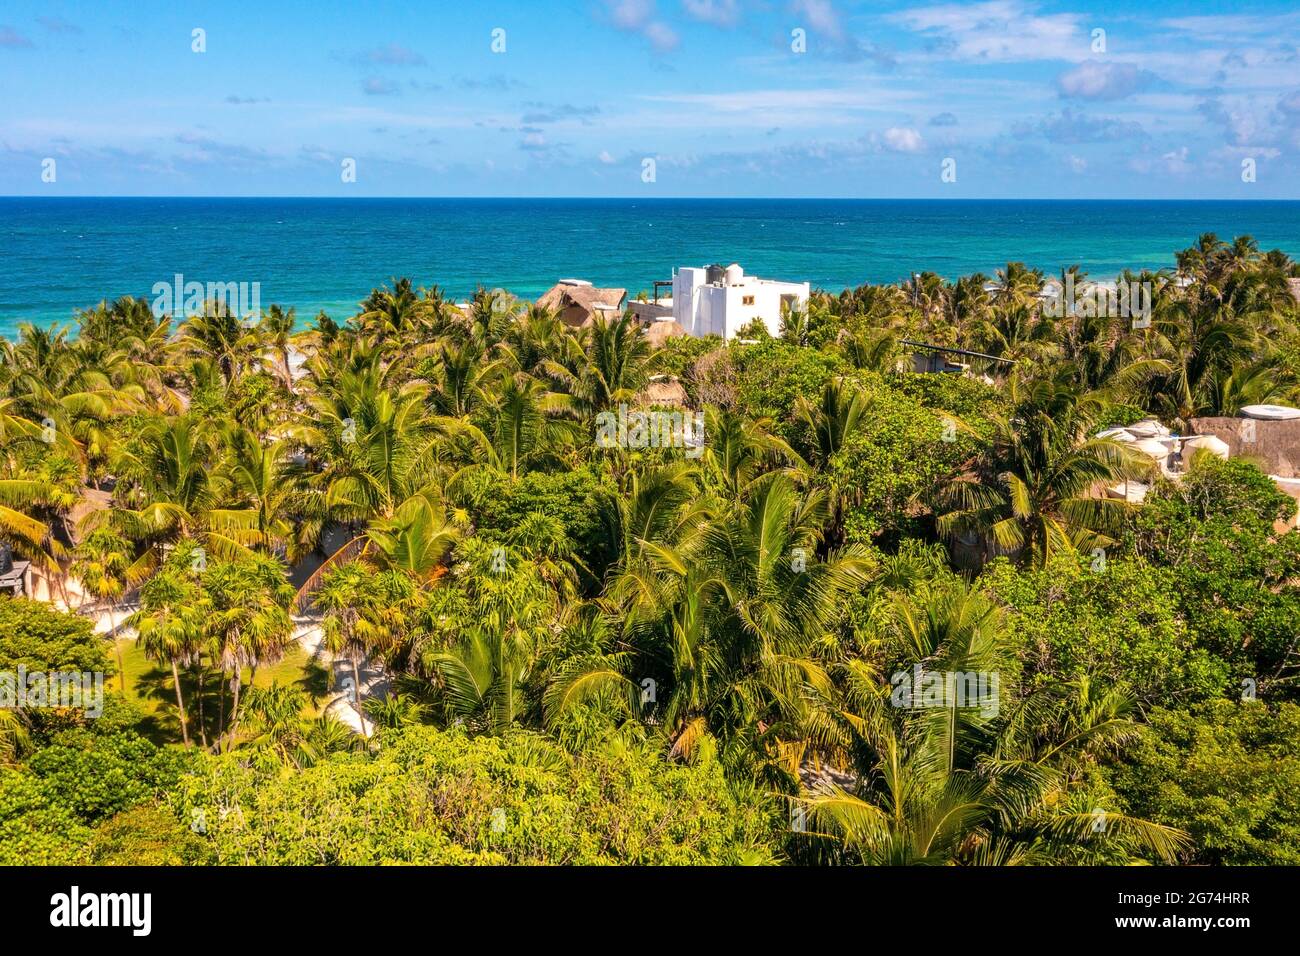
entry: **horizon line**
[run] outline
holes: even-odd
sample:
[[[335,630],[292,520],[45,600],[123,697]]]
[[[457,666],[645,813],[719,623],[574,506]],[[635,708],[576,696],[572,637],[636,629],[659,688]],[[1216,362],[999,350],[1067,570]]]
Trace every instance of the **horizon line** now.
[[[59,195],[3,194],[0,200],[21,199],[141,199],[326,200],[349,202],[371,200],[398,201],[444,200],[557,201],[603,201],[607,200],[660,202],[665,201],[737,202],[760,201],[798,202],[809,201],[882,202],[1121,202],[1144,203],[1217,202],[1251,203],[1260,202],[1300,202],[1300,198],[1225,198],[1221,197],[1187,198],[1154,197],[1150,198],[1116,197],[954,197],[948,198],[928,196],[896,197],[830,196],[737,196],[715,197],[693,196],[566,196],[486,195],[358,196],[318,195],[204,195],[200,194],[152,195],[119,195],[77,194]]]

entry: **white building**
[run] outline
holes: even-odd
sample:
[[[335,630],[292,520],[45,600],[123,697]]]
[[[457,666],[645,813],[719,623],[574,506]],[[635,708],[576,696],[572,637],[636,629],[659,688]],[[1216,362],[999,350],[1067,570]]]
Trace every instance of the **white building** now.
[[[806,310],[810,291],[809,283],[791,283],[745,276],[739,264],[719,266],[678,268],[672,279],[672,317],[687,333],[700,337],[714,334],[730,339],[754,319],[761,319],[773,336],[779,335],[782,312],[786,309]]]

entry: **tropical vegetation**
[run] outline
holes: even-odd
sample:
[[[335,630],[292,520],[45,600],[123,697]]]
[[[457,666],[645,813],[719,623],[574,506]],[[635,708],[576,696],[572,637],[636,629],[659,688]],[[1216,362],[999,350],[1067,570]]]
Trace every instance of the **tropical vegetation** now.
[[[0,671],[69,669],[107,674],[103,714],[18,706],[0,709],[0,863],[779,863],[963,865],[1295,862],[1300,856],[1300,804],[1296,802],[1300,548],[1293,501],[1249,460],[1197,455],[1175,480],[1104,431],[1151,415],[1177,430],[1255,402],[1300,403],[1300,267],[1280,253],[1204,235],[1165,272],[1121,276],[1152,288],[1150,323],[1053,307],[1046,274],[1019,264],[952,282],[925,272],[902,284],[828,292],[734,341],[670,338],[655,348],[631,314],[576,327],[503,291],[480,288],[466,304],[402,278],[372,292],[351,317],[299,323],[291,309],[240,318],[215,305],[178,319],[129,297],[80,311],[75,329],[24,327],[0,348],[0,539],[31,568],[49,602],[0,598]],[[703,416],[704,444],[597,442],[598,415],[651,406],[667,379],[685,399],[661,410]],[[913,372],[915,341],[980,353],[963,375]],[[126,695],[125,647],[157,668],[150,721]],[[309,632],[331,668],[327,686],[279,676]],[[1128,479],[1151,485],[1141,505],[1101,491]],[[953,689],[973,674],[982,691],[965,701]]]

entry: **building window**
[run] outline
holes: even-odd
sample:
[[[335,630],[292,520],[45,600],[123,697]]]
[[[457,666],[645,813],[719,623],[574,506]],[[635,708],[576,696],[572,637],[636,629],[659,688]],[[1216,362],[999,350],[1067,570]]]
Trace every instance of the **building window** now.
[[[742,305],[752,306],[754,304],[755,298],[753,295],[747,295],[742,297]]]

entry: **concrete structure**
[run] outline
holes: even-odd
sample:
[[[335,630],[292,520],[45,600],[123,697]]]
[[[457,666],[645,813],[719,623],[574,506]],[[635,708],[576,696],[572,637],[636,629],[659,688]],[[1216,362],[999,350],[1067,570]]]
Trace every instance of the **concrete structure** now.
[[[1281,406],[1248,406],[1239,417],[1217,416],[1190,419],[1192,436],[1175,436],[1155,419],[1147,419],[1132,425],[1100,432],[1096,437],[1125,442],[1132,450],[1150,457],[1166,478],[1181,480],[1194,454],[1204,451],[1223,459],[1238,458],[1254,463],[1271,478],[1277,488],[1297,502],[1297,509],[1274,526],[1280,533],[1300,525],[1300,417],[1289,417],[1295,410]],[[1102,493],[1114,498],[1141,501],[1150,487],[1146,482],[1125,482],[1103,489]],[[1243,413],[1252,408],[1255,414],[1268,414],[1270,418],[1253,418]]]
[[[1278,420],[1259,420],[1242,417],[1221,417],[1193,418],[1190,423],[1193,432],[1199,436],[1213,436],[1227,446],[1230,457],[1243,458],[1254,462],[1271,475],[1287,479],[1300,477],[1300,419]]]
[[[648,325],[657,321],[673,319],[673,312],[670,300],[658,303],[633,300],[628,303],[628,308],[638,320]]]
[[[912,353],[911,370],[917,373],[987,374],[991,372],[998,374],[1009,371],[1013,364],[1011,360],[972,351],[900,339],[898,344],[917,350]]]
[[[6,543],[0,543],[0,591],[8,592],[14,596],[29,596],[33,593],[29,583],[30,561],[14,560],[10,546]]]
[[[735,338],[740,329],[757,319],[761,320],[773,336],[779,335],[783,310],[806,309],[810,291],[809,283],[796,283],[762,279],[745,275],[740,266],[734,263],[726,268],[716,264],[707,268],[689,267],[677,269],[672,280],[672,317],[681,327],[694,336],[718,335],[728,339]]]

